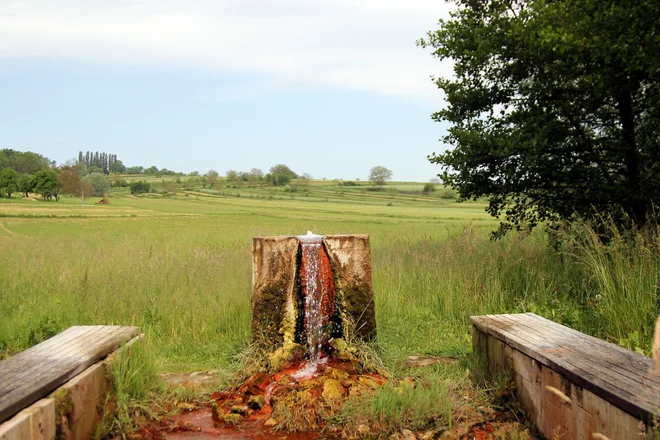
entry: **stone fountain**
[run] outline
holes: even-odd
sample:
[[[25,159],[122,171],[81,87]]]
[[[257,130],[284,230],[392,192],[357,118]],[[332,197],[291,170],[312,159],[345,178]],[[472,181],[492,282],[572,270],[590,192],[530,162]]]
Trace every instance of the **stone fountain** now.
[[[296,236],[255,237],[253,243],[252,334],[255,340],[265,344],[270,349],[269,366],[271,370],[279,370],[286,362],[306,360],[313,370],[319,362],[340,351],[350,342],[355,340],[372,341],[376,336],[376,326],[372,287],[369,239],[368,235],[315,235],[310,232],[306,235]]]

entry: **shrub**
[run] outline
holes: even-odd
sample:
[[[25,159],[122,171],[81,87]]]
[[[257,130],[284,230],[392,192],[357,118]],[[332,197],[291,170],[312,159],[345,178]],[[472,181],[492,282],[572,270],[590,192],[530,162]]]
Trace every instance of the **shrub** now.
[[[88,182],[92,185],[92,195],[97,196],[103,196],[103,194],[107,193],[110,187],[110,183],[107,179],[104,174],[97,172],[91,172],[82,179]]]
[[[145,181],[135,181],[130,184],[130,188],[131,194],[140,194],[147,193],[151,191],[151,185],[149,182]]]

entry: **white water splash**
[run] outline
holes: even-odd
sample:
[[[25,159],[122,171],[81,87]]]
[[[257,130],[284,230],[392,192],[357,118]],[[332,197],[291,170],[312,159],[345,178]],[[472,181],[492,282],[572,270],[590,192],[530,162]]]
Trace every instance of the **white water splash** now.
[[[305,296],[304,305],[305,329],[309,363],[314,364],[318,363],[321,354],[323,331],[323,317],[321,308],[323,292],[319,278],[319,262],[322,244],[319,242],[311,242],[309,243],[302,243],[303,258],[306,263],[305,284],[303,287]]]

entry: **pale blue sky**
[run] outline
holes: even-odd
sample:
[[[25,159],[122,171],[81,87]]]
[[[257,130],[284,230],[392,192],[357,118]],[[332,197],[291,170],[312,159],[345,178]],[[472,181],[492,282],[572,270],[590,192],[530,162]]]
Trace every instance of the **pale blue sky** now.
[[[438,140],[444,133],[443,125],[432,122],[429,115],[443,106],[442,96],[429,79],[430,74],[449,74],[452,66],[437,61],[413,43],[447,13],[447,4],[438,0],[380,1],[236,0],[142,0],[2,0],[0,8],[0,147],[35,151],[59,162],[75,157],[80,149],[116,153],[123,163],[187,171],[264,169],[283,162],[299,173],[309,173],[316,178],[366,179],[371,166],[383,165],[393,170],[395,180],[427,181],[441,170],[427,161],[427,154],[444,149]]]

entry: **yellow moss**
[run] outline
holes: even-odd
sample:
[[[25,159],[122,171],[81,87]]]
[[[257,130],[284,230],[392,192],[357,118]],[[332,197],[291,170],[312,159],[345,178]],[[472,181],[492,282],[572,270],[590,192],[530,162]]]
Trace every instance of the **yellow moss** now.
[[[339,380],[329,378],[324,382],[322,396],[325,401],[329,403],[335,403],[343,398],[344,394],[344,388]]]

